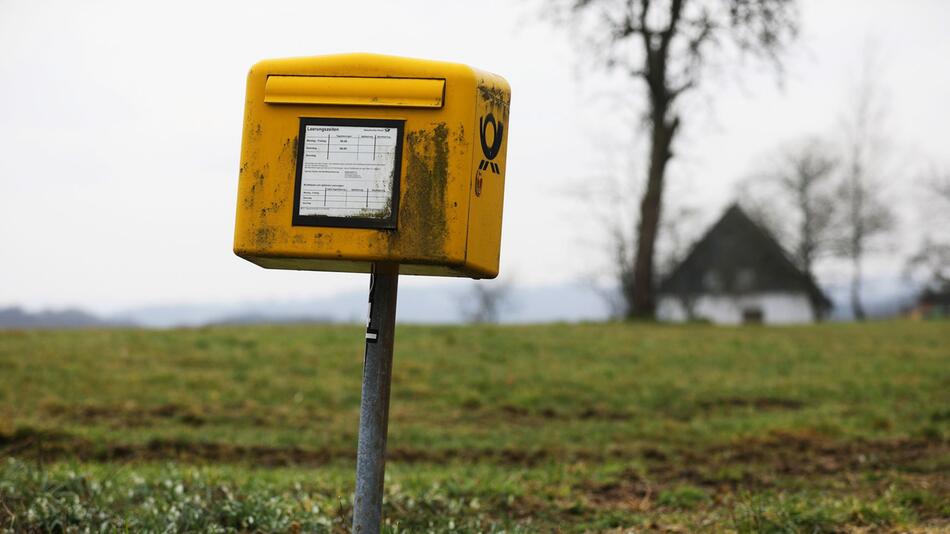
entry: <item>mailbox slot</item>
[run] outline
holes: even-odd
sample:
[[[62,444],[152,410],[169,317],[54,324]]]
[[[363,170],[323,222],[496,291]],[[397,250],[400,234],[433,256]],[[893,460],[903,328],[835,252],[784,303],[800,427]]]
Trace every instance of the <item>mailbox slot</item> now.
[[[267,77],[264,94],[264,102],[271,104],[289,104],[367,106],[433,108],[442,108],[445,83],[443,79],[384,78],[356,77],[271,75]]]

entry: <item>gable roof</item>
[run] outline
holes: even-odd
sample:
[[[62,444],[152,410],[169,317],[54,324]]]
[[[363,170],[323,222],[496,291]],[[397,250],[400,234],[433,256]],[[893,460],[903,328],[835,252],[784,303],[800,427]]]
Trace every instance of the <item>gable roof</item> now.
[[[805,292],[818,309],[826,310],[831,308],[831,302],[811,277],[799,269],[769,232],[755,223],[738,205],[733,204],[694,246],[688,255],[659,286],[659,293],[690,295],[714,293],[723,294],[737,294],[772,291],[794,291]]]

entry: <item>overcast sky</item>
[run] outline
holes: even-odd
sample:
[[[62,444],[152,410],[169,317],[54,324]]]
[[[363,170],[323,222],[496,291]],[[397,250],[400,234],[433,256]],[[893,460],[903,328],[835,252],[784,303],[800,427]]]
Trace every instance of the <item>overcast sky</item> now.
[[[513,87],[501,269],[527,286],[558,283],[586,276],[603,260],[589,244],[597,230],[588,208],[570,200],[571,189],[605,170],[604,148],[630,144],[635,110],[615,100],[616,90],[577,66],[582,60],[568,34],[537,21],[531,3],[505,1],[189,2],[59,2],[0,0],[0,263],[0,305],[21,304],[31,308],[81,306],[105,313],[140,304],[214,302],[277,298],[304,298],[366,287],[366,275],[266,271],[234,256],[231,251],[246,72],[259,59],[363,51],[461,62],[504,75]],[[866,43],[872,40],[881,52],[881,81],[890,97],[890,133],[906,166],[950,162],[950,2],[943,0],[873,1],[806,1],[802,40],[789,55],[788,74],[781,88],[769,73],[746,68],[737,81],[724,79],[705,87],[678,152],[683,158],[672,168],[671,187],[688,193],[709,221],[732,199],[735,182],[751,173],[764,152],[804,134],[833,132]],[[892,193],[902,203],[913,197],[903,182]],[[407,277],[403,284],[437,284],[440,279]],[[877,270],[892,272],[895,264],[877,260]],[[902,231],[911,233],[920,222],[908,218]]]

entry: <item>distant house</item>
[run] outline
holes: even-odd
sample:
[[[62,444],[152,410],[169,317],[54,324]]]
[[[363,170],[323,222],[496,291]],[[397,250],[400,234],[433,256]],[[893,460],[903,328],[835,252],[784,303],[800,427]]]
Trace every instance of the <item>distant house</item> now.
[[[657,318],[664,321],[706,320],[719,324],[763,323],[768,324],[788,324],[813,322],[825,317],[831,308],[831,302],[811,278],[798,268],[769,232],[752,221],[737,205],[732,205],[706,233],[689,254],[659,285]]]

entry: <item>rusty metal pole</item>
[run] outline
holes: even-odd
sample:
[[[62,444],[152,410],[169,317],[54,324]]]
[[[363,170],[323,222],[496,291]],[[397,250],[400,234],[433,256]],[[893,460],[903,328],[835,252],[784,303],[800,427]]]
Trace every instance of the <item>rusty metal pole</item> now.
[[[369,319],[366,336],[359,426],[356,478],[353,513],[353,532],[360,534],[379,534],[382,521],[382,506],[393,350],[398,279],[398,264],[376,264],[371,277],[369,300]]]

